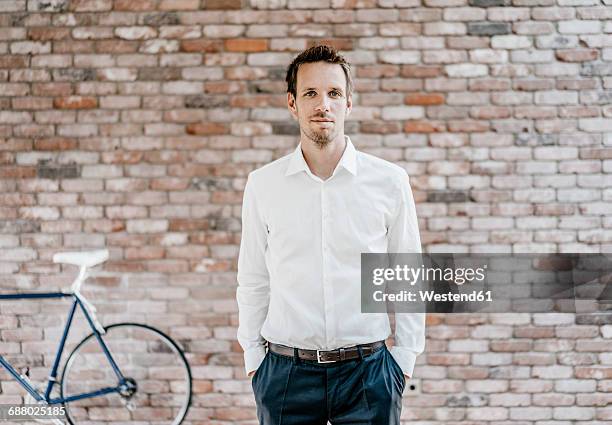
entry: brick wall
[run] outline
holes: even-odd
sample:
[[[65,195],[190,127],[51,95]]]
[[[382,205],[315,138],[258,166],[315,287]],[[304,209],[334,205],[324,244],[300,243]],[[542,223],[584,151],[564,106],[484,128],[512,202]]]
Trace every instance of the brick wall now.
[[[249,171],[294,149],[299,131],[285,108],[284,69],[295,53],[321,40],[340,48],[354,65],[357,92],[354,111],[346,128],[358,148],[402,165],[411,175],[425,247],[431,251],[472,252],[610,252],[612,242],[612,2],[605,0],[352,0],[4,0],[0,2],[0,291],[51,290],[65,286],[75,271],[52,264],[49,259],[56,250],[109,247],[112,259],[83,287],[106,323],[127,320],[144,321],[167,331],[186,347],[194,370],[196,394],[191,419],[198,424],[255,423],[251,385],[244,377],[241,351],[236,341],[235,267],[239,240],[242,190]],[[612,424],[612,359],[610,352],[612,321],[609,315],[470,315],[429,316],[427,354],[420,357],[413,384],[405,393],[404,419],[411,424]],[[67,308],[63,302],[0,302],[0,352],[33,364],[32,376],[44,379]],[[14,401],[20,392],[0,371],[0,403]],[[71,341],[87,331],[81,325]]]

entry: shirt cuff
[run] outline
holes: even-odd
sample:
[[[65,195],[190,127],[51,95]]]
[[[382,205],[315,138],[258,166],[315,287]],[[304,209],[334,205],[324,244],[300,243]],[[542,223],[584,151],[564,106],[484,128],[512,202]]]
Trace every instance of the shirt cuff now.
[[[393,346],[389,351],[402,370],[403,373],[411,378],[412,378],[415,365],[416,361],[417,353],[407,348],[395,346]]]
[[[263,361],[266,354],[266,349],[264,345],[262,345],[250,349],[244,352],[244,356],[245,370],[247,374],[252,371],[256,370],[260,365]]]

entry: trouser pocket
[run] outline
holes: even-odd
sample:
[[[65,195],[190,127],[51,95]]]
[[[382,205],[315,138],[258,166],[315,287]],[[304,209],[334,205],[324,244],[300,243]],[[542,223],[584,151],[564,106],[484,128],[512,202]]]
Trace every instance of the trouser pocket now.
[[[406,378],[401,368],[390,352],[386,349],[385,349],[389,362],[388,362],[393,373],[400,383],[401,390],[402,394],[406,383]]]

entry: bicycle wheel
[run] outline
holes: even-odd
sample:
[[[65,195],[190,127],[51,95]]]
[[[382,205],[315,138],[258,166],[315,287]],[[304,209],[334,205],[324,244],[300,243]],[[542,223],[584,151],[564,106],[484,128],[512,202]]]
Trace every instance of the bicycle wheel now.
[[[126,388],[121,391],[65,403],[66,417],[70,424],[94,423],[132,423],[156,425],[179,425],[185,417],[191,402],[192,384],[190,367],[182,351],[172,339],[157,329],[146,325],[134,323],[120,323],[104,327],[106,332],[102,338],[122,374],[126,379]],[[68,397],[119,385],[119,380],[95,335],[92,333],[80,342],[68,356],[61,377],[60,389],[62,397]]]

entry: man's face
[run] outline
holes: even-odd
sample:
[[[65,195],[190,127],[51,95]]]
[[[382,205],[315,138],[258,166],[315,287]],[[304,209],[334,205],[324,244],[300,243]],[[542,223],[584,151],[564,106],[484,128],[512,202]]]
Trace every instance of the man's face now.
[[[352,99],[346,95],[347,84],[344,72],[340,65],[323,62],[301,64],[298,69],[297,76],[296,98],[294,99],[292,94],[288,92],[288,106],[291,113],[299,124],[301,133],[314,142],[321,150],[339,135],[343,134],[345,117],[350,113],[352,106]]]

